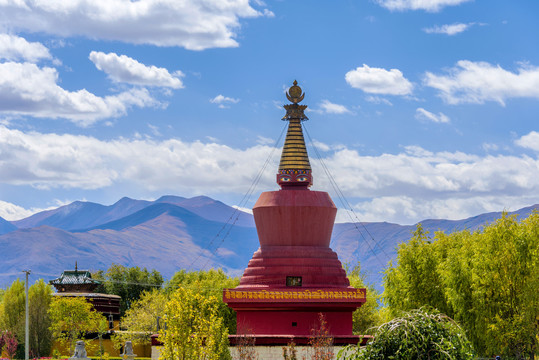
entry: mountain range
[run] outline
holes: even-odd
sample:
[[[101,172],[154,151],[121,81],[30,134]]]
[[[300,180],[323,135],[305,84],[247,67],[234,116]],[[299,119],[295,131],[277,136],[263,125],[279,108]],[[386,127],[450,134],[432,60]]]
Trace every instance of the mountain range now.
[[[31,277],[49,280],[59,276],[63,270],[73,269],[77,261],[79,268],[93,270],[106,269],[113,263],[159,270],[167,280],[177,271],[183,269],[194,270],[220,267],[232,275],[240,276],[259,244],[252,215],[205,196],[186,198],[168,195],[153,201],[138,200],[123,198],[111,206],[79,201],[54,209],[37,213],[27,218],[11,222],[0,218],[0,287],[7,286],[26,269],[32,269]],[[397,245],[408,240],[417,225],[402,225],[383,222],[366,223],[337,223],[334,227],[331,246],[339,255],[342,262],[352,267],[359,262],[370,283],[381,290],[382,282],[382,272],[389,260],[395,258]],[[428,219],[421,222],[425,230],[450,232],[465,229],[474,230],[501,217],[501,212],[492,212],[461,220],[444,220]],[[535,209],[539,209],[539,204],[511,212],[525,218]]]

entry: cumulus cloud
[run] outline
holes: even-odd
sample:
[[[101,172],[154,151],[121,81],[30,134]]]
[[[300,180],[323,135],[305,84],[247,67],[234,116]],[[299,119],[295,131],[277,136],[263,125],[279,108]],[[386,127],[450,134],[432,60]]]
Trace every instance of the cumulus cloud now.
[[[163,87],[167,87],[175,89],[184,88],[180,79],[183,75],[182,71],[177,71],[172,74],[166,69],[153,66],[147,66],[125,55],[118,55],[114,53],[110,53],[106,54],[102,52],[91,51],[89,58],[99,70],[104,71],[113,81],[145,86]]]
[[[17,205],[7,202],[0,200],[0,217],[6,220],[11,221],[21,219],[29,216],[35,213]]]
[[[200,1],[194,0],[179,1],[173,0],[126,1],[120,0],[54,0],[52,1],[0,1],[0,21],[8,27],[17,31],[40,32],[66,37],[73,36],[84,36],[92,39],[113,40],[137,44],[150,44],[160,46],[177,46],[192,50],[200,50],[211,48],[235,47],[239,45],[235,39],[240,26],[240,19],[274,15],[271,11],[259,11],[250,6],[248,0],[231,0],[227,1],[215,0]]]
[[[424,10],[430,12],[437,12],[447,6],[453,6],[473,0],[376,0],[380,5],[390,10],[394,11],[417,10]]]
[[[528,148],[535,151],[539,151],[539,132],[533,131],[532,131],[528,134],[523,136],[515,141],[515,143],[519,146],[526,148]]]
[[[0,64],[0,111],[7,114],[26,115],[41,118],[62,118],[70,120],[82,126],[86,126],[102,119],[117,117],[125,115],[128,109],[134,106],[139,107],[158,106],[159,104],[149,93],[146,89],[133,89],[116,94],[103,97],[96,96],[85,89],[74,91],[65,90],[58,85],[58,74],[56,69],[48,67],[41,68],[34,64],[26,63],[5,62]]]
[[[417,108],[416,111],[416,118],[420,120],[426,120],[431,121],[437,123],[449,123],[450,121],[449,117],[442,113],[441,112],[437,115],[424,109],[425,108]]]
[[[39,42],[29,42],[25,39],[16,35],[4,34],[0,34],[0,59],[4,59],[10,61],[21,61],[36,62],[42,59],[52,59],[52,56],[47,48]]]
[[[64,202],[56,201],[56,205],[46,208],[33,208],[27,209],[12,203],[7,202],[0,200],[0,217],[6,220],[10,221],[19,220],[30,216],[38,212],[50,210],[55,209],[60,206],[67,205]]]
[[[363,66],[350,71],[345,74],[345,80],[351,87],[363,90],[364,92],[376,94],[397,95],[407,95],[411,94],[413,87],[412,83],[405,78],[400,70],[396,69],[387,70],[382,68],[372,68],[364,64]]]
[[[362,200],[356,202],[355,208],[361,221],[391,221],[399,223],[412,223],[431,217],[455,219],[462,219],[482,212],[509,209],[513,210],[539,202],[539,179],[536,175],[539,170],[539,159],[523,155],[519,156],[480,156],[457,152],[431,152],[418,146],[408,146],[403,153],[374,156],[361,156],[357,151],[344,148],[323,159],[345,196]],[[328,181],[318,176],[315,183],[322,188],[332,188]],[[338,221],[350,221],[346,214],[342,214]],[[314,172],[318,174],[322,172],[314,161]]]
[[[237,103],[241,100],[224,96],[221,94],[218,95],[212,99],[210,99],[210,103],[217,104],[219,108],[227,108],[229,104],[233,104]]]
[[[136,188],[163,193],[173,191],[188,195],[229,193],[244,194],[259,170],[254,164],[263,164],[272,150],[272,145],[255,145],[244,150],[210,142],[186,142],[176,139],[155,140],[148,138],[123,138],[100,140],[90,136],[60,135],[50,133],[24,132],[0,126],[0,153],[4,155],[0,167],[0,182],[7,185],[32,186],[42,188],[64,188],[97,189],[115,186]],[[433,152],[417,146],[407,146],[401,153],[364,156],[349,148],[325,146],[323,161],[343,193],[356,207],[361,220],[382,220],[409,223],[432,217],[463,218],[486,211],[512,210],[539,202],[539,159],[525,155],[490,155],[482,156],[458,152]],[[276,151],[267,169],[259,183],[260,189],[272,189],[276,187],[274,175],[280,155]],[[317,160],[311,162],[315,176],[315,189],[333,189]],[[529,137],[521,137],[524,144],[538,134],[532,132]]]
[[[444,152],[434,153],[417,146],[408,146],[402,154],[384,154],[377,156],[360,156],[356,150],[344,149],[337,151],[325,161],[339,183],[349,195],[363,197],[376,197],[403,194],[414,197],[425,198],[454,194],[467,197],[475,194],[493,195],[505,192],[523,194],[539,190],[539,178],[535,175],[539,169],[539,160],[525,156],[494,156],[488,155],[484,157],[458,152]]]
[[[457,62],[456,66],[449,70],[447,75],[437,75],[430,72],[425,73],[424,85],[437,89],[441,98],[449,104],[470,103],[482,104],[487,101],[495,101],[503,106],[508,98],[534,98],[539,99],[539,67],[525,65],[521,65],[515,73],[504,69],[498,65],[493,65],[486,62],[475,62],[463,60]]]
[[[437,34],[445,34],[451,36],[465,31],[469,29],[475,23],[470,23],[466,24],[462,23],[456,23],[454,24],[448,24],[440,26],[435,26],[428,28],[424,28],[423,30],[425,33],[432,34],[432,33]]]
[[[377,222],[383,220],[396,223],[410,225],[426,219],[441,219],[458,220],[463,219],[487,212],[514,211],[537,203],[537,197],[529,196],[514,196],[508,195],[486,196],[454,197],[443,199],[435,199],[429,200],[404,195],[400,196],[390,196],[374,198],[366,201],[359,202],[353,205],[354,214],[341,210],[339,212],[336,221],[343,222],[358,221]]]
[[[323,100],[320,106],[322,112],[328,114],[342,114],[351,113],[351,111],[343,105],[333,103],[327,100]]]
[[[242,150],[211,142],[205,143],[197,141],[189,143],[174,139],[158,141],[148,138],[121,138],[110,140],[100,140],[93,137],[76,135],[32,132],[28,133],[0,126],[0,152],[3,156],[3,160],[0,164],[0,182],[4,184],[19,185],[27,185],[39,188],[64,188],[97,189],[119,184],[129,183],[151,191],[156,190],[180,192],[188,194],[197,194],[222,191],[245,192],[245,184],[250,184],[259,169],[251,164],[263,164],[272,150],[272,146],[258,145]],[[274,183],[274,174],[269,174],[262,180],[270,188]]]

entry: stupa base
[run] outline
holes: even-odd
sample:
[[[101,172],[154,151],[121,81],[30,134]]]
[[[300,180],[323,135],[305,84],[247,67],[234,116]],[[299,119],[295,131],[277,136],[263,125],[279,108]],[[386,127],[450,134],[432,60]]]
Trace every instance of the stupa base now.
[[[282,335],[239,335],[235,334],[233,335],[229,335],[229,342],[231,346],[243,346],[247,343],[251,346],[287,346],[293,342],[297,346],[309,346],[312,342],[312,336]],[[373,338],[371,335],[349,335],[345,336],[332,336],[334,346],[359,345],[363,346]]]

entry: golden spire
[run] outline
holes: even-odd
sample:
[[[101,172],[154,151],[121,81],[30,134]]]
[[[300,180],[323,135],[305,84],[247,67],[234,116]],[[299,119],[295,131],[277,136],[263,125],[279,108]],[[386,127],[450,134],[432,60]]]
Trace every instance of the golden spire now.
[[[302,130],[301,121],[309,119],[305,116],[304,111],[308,105],[298,105],[303,99],[305,95],[295,80],[292,86],[286,94],[287,98],[294,104],[284,105],[287,113],[283,119],[289,121],[288,129],[280,161],[279,170],[311,170],[310,164],[306,148]]]
[[[304,112],[308,105],[298,105],[303,99],[305,95],[295,80],[293,85],[286,94],[287,98],[293,103],[283,106],[288,111],[282,120],[288,120],[289,124],[279,166],[278,183],[282,186],[303,185],[307,186],[312,183],[311,168],[305,144],[301,122],[308,119]]]

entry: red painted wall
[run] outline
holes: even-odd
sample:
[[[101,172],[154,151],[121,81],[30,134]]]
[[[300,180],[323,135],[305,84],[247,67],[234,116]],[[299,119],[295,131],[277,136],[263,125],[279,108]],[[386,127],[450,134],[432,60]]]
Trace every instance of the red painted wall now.
[[[244,334],[269,335],[279,334],[294,335],[311,335],[313,329],[317,329],[320,327],[319,320],[319,311],[240,311],[237,311],[237,334]],[[345,312],[323,311],[325,317],[328,324],[330,335],[352,335],[352,312],[349,311]],[[292,326],[295,321],[296,326]]]

